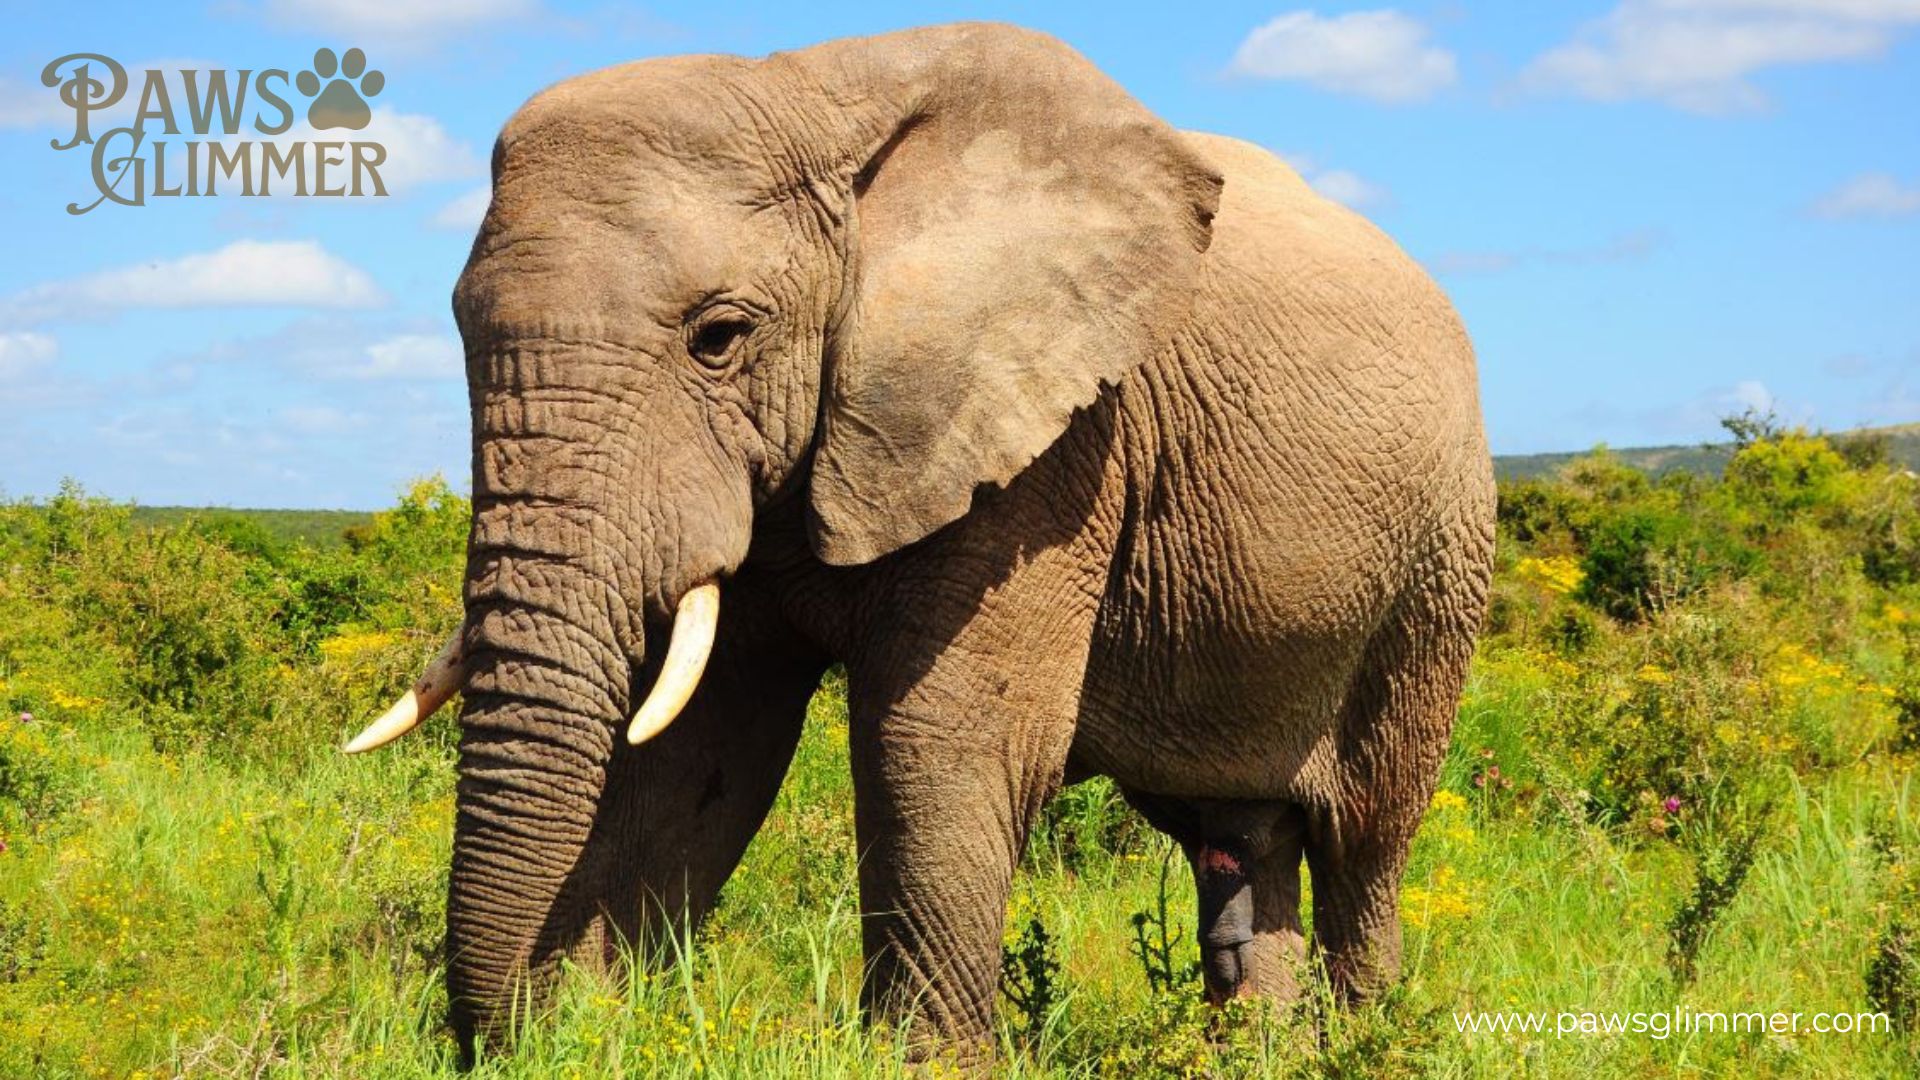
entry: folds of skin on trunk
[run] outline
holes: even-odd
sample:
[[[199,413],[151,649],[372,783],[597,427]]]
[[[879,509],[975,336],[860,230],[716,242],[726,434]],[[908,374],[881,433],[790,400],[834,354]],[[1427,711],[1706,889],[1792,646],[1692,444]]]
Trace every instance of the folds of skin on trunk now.
[[[548,975],[562,956],[581,947],[583,935],[595,922],[603,869],[588,857],[615,737],[623,727],[629,669],[623,652],[581,625],[591,622],[530,600],[509,600],[487,593],[491,583],[512,580],[533,596],[591,596],[595,590],[574,571],[528,559],[506,568],[512,556],[477,555],[479,587],[470,586],[467,682],[463,703],[455,834],[448,904],[448,984],[455,1028],[465,1046],[476,1036],[497,1033],[517,1003],[538,1004]]]

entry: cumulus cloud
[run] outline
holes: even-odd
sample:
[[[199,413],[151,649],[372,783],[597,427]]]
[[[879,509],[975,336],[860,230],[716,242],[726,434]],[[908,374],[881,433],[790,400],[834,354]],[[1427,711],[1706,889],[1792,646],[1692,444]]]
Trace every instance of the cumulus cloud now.
[[[341,366],[333,373],[341,377],[363,379],[401,379],[452,378],[460,376],[464,367],[464,353],[460,342],[446,335],[409,333],[391,336],[367,345],[360,361]]]
[[[432,116],[397,112],[381,107],[373,109],[372,118],[365,130],[354,135],[355,139],[378,141],[387,149],[387,160],[380,173],[391,191],[432,182],[467,179],[486,174],[485,163],[470,145],[454,137]],[[311,133],[308,138],[327,138],[324,133]]]
[[[1920,21],[1920,3],[1915,0],[1625,0],[1608,14],[1581,27],[1572,40],[1535,58],[1521,73],[1521,87],[1540,93],[1559,93],[1599,101],[1652,100],[1705,115],[1758,110],[1768,104],[1765,95],[1748,77],[1768,68],[1870,58],[1883,55],[1902,27]]]
[[[385,158],[378,168],[378,175],[388,195],[400,195],[417,186],[456,180],[468,180],[486,173],[486,166],[471,145],[453,136],[436,118],[421,114],[404,113],[382,106],[373,109],[371,119],[363,130],[315,130],[304,117],[282,135],[267,137],[251,132],[222,140],[229,145],[251,142],[255,175],[264,175],[261,146],[270,142],[289,152],[298,151],[309,179],[317,174],[318,143],[348,141],[377,143],[385,149]],[[350,181],[351,157],[336,148],[329,156],[337,163],[345,156],[349,167],[329,166],[329,186]],[[273,197],[294,196],[294,190],[286,183],[269,188]],[[318,198],[314,202],[324,204],[335,200]]]
[[[1385,186],[1367,179],[1349,170],[1323,168],[1313,156],[1305,154],[1285,153],[1279,155],[1312,187],[1325,197],[1354,209],[1383,206],[1391,203],[1391,193]]]
[[[0,128],[58,128],[70,133],[75,123],[75,111],[60,102],[58,87],[46,87],[40,81],[38,67],[28,79],[0,76]],[[187,59],[155,59],[124,65],[128,81],[121,98],[111,106],[91,113],[89,119],[90,129],[96,133],[130,123],[140,98],[146,70],[164,71],[169,89],[177,93],[182,85],[181,70],[206,71],[224,66],[210,61]],[[63,80],[74,73],[78,63],[70,63],[60,68],[59,75]],[[93,77],[104,82],[107,78],[98,65],[92,65]],[[178,106],[184,113],[184,100]]]
[[[306,316],[264,335],[231,339],[214,344],[180,361],[190,368],[224,364],[274,367],[303,378],[324,382],[361,381],[462,381],[464,370],[464,350],[456,334],[446,329],[443,320],[415,320],[369,319],[357,315],[343,313]]]
[[[1758,380],[1744,380],[1737,383],[1727,392],[1722,400],[1728,405],[1737,407],[1741,411],[1764,415],[1775,413],[1780,402],[1764,383]]]
[[[1584,265],[1644,259],[1666,244],[1666,233],[1656,229],[1641,229],[1618,235],[1602,244],[1588,247],[1554,248],[1530,247],[1506,250],[1460,251],[1444,252],[1427,261],[1429,267],[1435,274],[1454,275],[1496,273],[1532,265]]]
[[[351,412],[328,405],[298,405],[281,408],[275,415],[283,427],[298,434],[309,435],[323,435],[340,433],[367,425],[368,418],[365,414]]]
[[[527,18],[541,12],[537,0],[357,0],[265,0],[259,10],[270,22],[291,28],[374,37],[414,37],[467,30],[487,24]]]
[[[125,309],[284,306],[331,308],[370,307],[386,299],[369,275],[311,241],[272,241],[240,240],[216,250],[118,268],[34,286],[0,299],[0,325],[17,325],[72,318],[91,318]]]
[[[1454,83],[1457,76],[1455,54],[1427,41],[1428,30],[1421,22],[1396,10],[1384,9],[1324,17],[1311,10],[1285,13],[1252,31],[1239,47],[1229,68],[1230,73],[1255,78],[1300,81],[1323,89],[1396,104],[1423,100]]]
[[[1330,199],[1356,209],[1382,205],[1390,201],[1390,194],[1385,187],[1368,180],[1348,170],[1336,169],[1316,173],[1309,177],[1309,183],[1320,193]]]
[[[1646,405],[1626,400],[1592,402],[1563,414],[1563,419],[1590,428],[1595,426],[1616,429],[1628,443],[1660,444],[1687,441],[1725,441],[1726,435],[1720,421],[1752,411],[1761,415],[1771,414],[1787,425],[1811,425],[1816,418],[1811,406],[1797,406],[1777,396],[1764,381],[1746,378],[1729,384],[1712,385],[1685,399],[1658,405]]]
[[[430,224],[437,228],[466,232],[471,232],[478,229],[490,204],[491,192],[489,186],[482,186],[467,192],[443,205],[430,219]]]
[[[1886,172],[1868,172],[1855,177],[1817,199],[1809,209],[1816,216],[1827,218],[1876,217],[1895,217],[1911,215],[1920,212],[1920,184],[1906,185]]]
[[[72,123],[74,111],[60,103],[56,91],[28,81],[7,77],[0,77],[0,128],[28,128],[51,127]]]
[[[58,351],[57,341],[48,334],[32,331],[0,333],[0,380],[13,382],[40,371],[50,365]]]
[[[399,194],[418,185],[470,179],[486,175],[486,160],[467,142],[456,137],[434,116],[399,111],[386,105],[374,105],[368,125],[358,130],[316,130],[305,117],[309,101],[283,86],[297,118],[287,132],[267,137],[248,127],[239,134],[223,136],[220,141],[229,147],[253,143],[253,175],[260,175],[261,144],[272,143],[284,150],[299,144],[307,176],[315,173],[316,142],[358,141],[379,143],[386,151],[378,172],[389,194]],[[53,129],[70,133],[74,123],[74,110],[60,104],[56,89],[0,75],[0,128]],[[182,70],[232,69],[227,65],[206,61],[172,59],[147,61],[126,65],[128,84],[119,102],[89,118],[93,135],[131,123],[147,69],[163,71],[179,117],[186,114]],[[274,195],[291,194],[291,189],[274,188]],[[345,170],[329,169],[338,176]],[[72,64],[62,74],[72,74]]]

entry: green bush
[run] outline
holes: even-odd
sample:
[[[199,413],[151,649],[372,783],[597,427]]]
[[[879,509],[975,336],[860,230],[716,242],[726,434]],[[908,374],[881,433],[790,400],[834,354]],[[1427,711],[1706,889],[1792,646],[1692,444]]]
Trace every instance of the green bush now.
[[[0,715],[0,844],[10,836],[17,838],[44,829],[74,807],[89,787],[93,776],[73,746],[68,731],[25,711]]]
[[[1796,431],[1743,446],[1728,463],[1725,474],[1726,494],[1734,504],[1745,508],[1756,526],[1767,531],[1798,515],[1839,510],[1857,490],[1858,475],[1824,438]]]

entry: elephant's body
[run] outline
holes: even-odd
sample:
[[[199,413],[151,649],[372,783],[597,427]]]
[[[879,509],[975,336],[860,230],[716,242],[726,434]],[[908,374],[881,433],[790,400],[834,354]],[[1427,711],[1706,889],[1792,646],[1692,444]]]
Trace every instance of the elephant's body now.
[[[1122,489],[1113,500],[1119,531],[1087,672],[1091,695],[1075,741],[1075,763],[1144,792],[1287,801],[1332,808],[1340,798],[1341,747],[1367,741],[1366,730],[1341,732],[1341,710],[1355,692],[1417,664],[1392,644],[1412,608],[1432,608],[1442,621],[1421,623],[1445,659],[1419,678],[1440,680],[1435,697],[1449,702],[1477,626],[1491,541],[1492,477],[1478,413],[1472,352],[1448,304],[1420,271],[1369,223],[1311,191],[1287,166],[1259,148],[1217,137],[1189,136],[1228,178],[1194,313],[1174,346],[1122,383],[1089,420],[1114,424]],[[1449,726],[1430,714],[1405,734],[1423,758],[1438,755]]]
[[[846,665],[870,1001],[888,1016],[917,1011],[949,1038],[976,1045],[990,1033],[1006,898],[1030,822],[1063,781],[1104,773],[1189,853],[1201,897],[1201,941],[1212,993],[1290,993],[1304,942],[1297,901],[1301,858],[1315,874],[1315,932],[1337,991],[1367,994],[1397,969],[1399,877],[1446,742],[1490,577],[1493,490],[1468,342],[1444,297],[1388,239],[1255,146],[1166,128],[1059,43],[1005,27],[952,27],[829,45],[756,64],[710,57],[635,65],[566,84],[528,105],[496,151],[495,200],[457,295],[474,394],[476,519],[470,556],[461,805],[449,915],[456,1022],[490,1026],[517,978],[705,914],[767,813],[823,670]],[[691,585],[718,577],[725,598],[705,675],[674,726],[636,751],[615,743],[614,725],[661,670],[661,620]],[[605,198],[597,176],[643,177]]]
[[[793,527],[768,529],[773,602],[820,651],[849,665],[857,731],[885,747],[888,725],[915,732],[932,725],[965,742],[914,793],[991,783],[1022,787],[1028,814],[1062,782],[1109,775],[1161,826],[1192,847],[1256,832],[1253,847],[1311,857],[1360,864],[1357,904],[1393,904],[1399,869],[1445,748],[1491,573],[1493,479],[1477,405],[1473,353],[1449,305],[1423,273],[1371,224],[1317,194],[1272,154],[1233,139],[1187,134],[1227,179],[1190,315],[1170,345],[1083,409],[1057,443],[1003,490],[982,489],[969,516],[885,561],[845,571],[817,563]],[[938,864],[927,883],[938,888],[956,856],[913,820],[864,821],[862,844],[910,836],[894,858]],[[1279,960],[1299,953],[1298,927],[1275,911],[1273,961],[1247,964],[1265,990],[1290,985]],[[934,822],[998,867],[1009,855],[986,844],[1004,823]],[[979,637],[991,662],[912,670],[909,658],[949,653]],[[893,767],[871,762],[872,787]],[[1323,919],[1339,905],[1330,879]]]

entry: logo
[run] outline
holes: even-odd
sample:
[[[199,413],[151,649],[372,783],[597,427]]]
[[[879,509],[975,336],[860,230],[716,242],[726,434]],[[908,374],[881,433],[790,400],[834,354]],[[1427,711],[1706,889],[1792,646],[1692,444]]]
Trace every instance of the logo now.
[[[68,214],[82,215],[106,203],[145,207],[149,198],[240,196],[350,197],[387,195],[379,170],[387,157],[382,143],[358,138],[282,140],[302,115],[312,132],[364,131],[374,119],[369,101],[385,89],[384,73],[369,68],[363,50],[320,48],[296,78],[283,69],[145,69],[129,123],[94,134],[95,124],[127,99],[134,80],[119,62],[100,54],[76,53],[54,60],[43,69],[41,79],[75,115],[71,136],[50,141],[56,152],[89,147],[91,180],[97,195],[90,203],[68,203]],[[291,90],[310,101],[290,103]]]

